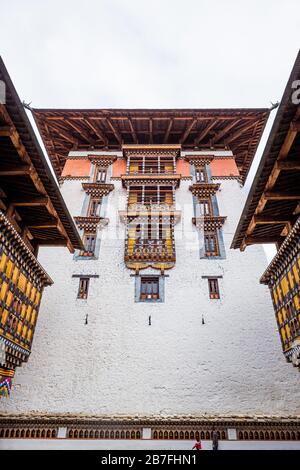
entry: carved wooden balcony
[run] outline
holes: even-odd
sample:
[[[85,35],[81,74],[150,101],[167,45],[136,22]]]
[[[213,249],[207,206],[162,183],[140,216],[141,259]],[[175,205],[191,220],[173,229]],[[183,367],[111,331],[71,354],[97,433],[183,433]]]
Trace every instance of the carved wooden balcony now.
[[[171,246],[164,241],[160,240],[144,240],[137,243],[130,247],[127,240],[125,247],[125,261],[140,261],[163,262],[173,262],[176,260],[175,253],[175,246],[173,240]]]

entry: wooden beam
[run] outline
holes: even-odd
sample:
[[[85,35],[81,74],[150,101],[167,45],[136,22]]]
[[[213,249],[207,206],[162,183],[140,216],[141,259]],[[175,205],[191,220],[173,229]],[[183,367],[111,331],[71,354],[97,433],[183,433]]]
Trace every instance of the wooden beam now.
[[[93,131],[102,142],[103,140],[104,145],[107,146],[108,144],[108,140],[106,137],[98,127],[99,126],[97,126],[89,121],[87,118],[83,118],[83,120]]]
[[[40,222],[32,224],[29,224],[28,227],[30,229],[42,229],[47,228],[45,229],[52,228],[57,228],[58,224],[58,221],[49,222],[49,221],[47,222]]]
[[[182,136],[179,141],[181,145],[182,144],[184,143],[184,142],[188,137],[192,129],[197,122],[197,119],[195,118],[190,122]]]
[[[254,236],[250,237],[245,237],[244,241],[246,245],[259,244],[273,244],[280,241],[280,236],[276,235],[271,236],[273,237],[256,237]]]
[[[217,133],[211,141],[212,146],[213,145],[216,143],[225,135],[234,127],[238,125],[238,124],[241,120],[239,119],[237,120],[231,121],[225,128]]]
[[[19,200],[12,200],[11,203],[14,207],[20,207],[43,206],[47,206],[50,200],[48,196],[36,196],[38,197],[25,198],[25,197]]]
[[[228,137],[230,138],[226,139],[226,143],[227,145],[231,143],[238,138],[243,134],[249,130],[254,126],[257,124],[256,121],[255,122],[251,122],[244,126],[240,129],[238,130],[230,136]]]
[[[20,166],[13,168],[4,170],[0,170],[0,177],[3,176],[7,177],[12,176],[19,176],[30,175],[30,174],[32,170],[30,166],[26,165],[20,165]]]
[[[300,170],[300,162],[296,160],[289,161],[281,160],[282,161],[277,161],[275,164],[275,168],[277,168],[279,170],[295,171]]]
[[[206,126],[194,141],[194,145],[198,145],[200,141],[204,139],[204,138],[210,131],[215,125],[217,122],[217,121],[214,117],[211,121],[211,123]]]
[[[259,214],[253,216],[253,220],[256,225],[258,224],[261,225],[268,224],[266,225],[286,224],[290,223],[290,220],[286,218],[288,217],[277,215],[279,216],[271,216]]]
[[[114,126],[111,121],[107,116],[105,119],[112,131],[119,144],[121,145],[123,144],[123,140],[120,134]]]
[[[276,191],[278,192],[272,191],[265,191],[263,195],[266,200],[300,200],[300,192],[297,193],[293,192],[288,192]]]
[[[138,142],[137,136],[135,131],[134,128],[131,118],[128,118],[128,120],[132,136],[133,136],[134,143],[137,144]]]
[[[93,137],[81,127],[77,126],[71,119],[69,120],[65,119],[65,122],[69,125],[76,131],[91,145],[95,145],[95,139],[93,139]]]
[[[73,135],[69,134],[66,130],[61,128],[58,124],[53,122],[54,121],[50,121],[48,125],[54,129],[56,133],[60,135],[63,139],[67,140],[74,145],[78,146],[78,139],[76,139]]]
[[[11,126],[1,126],[0,129],[0,137],[10,137],[14,131],[14,128]]]
[[[149,143],[152,144],[153,144],[153,122],[151,117],[149,120]]]
[[[286,159],[291,148],[293,144],[295,138],[298,132],[297,128],[296,123],[291,122],[290,125],[289,130],[286,136],[283,144],[281,148],[278,156],[278,160],[282,160]]]
[[[173,123],[173,119],[170,119],[168,125],[164,138],[163,144],[167,143],[169,136]]]

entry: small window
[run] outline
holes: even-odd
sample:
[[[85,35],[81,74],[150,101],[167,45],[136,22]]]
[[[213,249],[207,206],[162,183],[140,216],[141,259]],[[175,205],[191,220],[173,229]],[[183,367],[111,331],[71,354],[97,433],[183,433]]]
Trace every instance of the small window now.
[[[199,167],[197,168],[196,169],[195,175],[196,177],[196,182],[202,183],[207,182],[207,175],[205,167]]]
[[[140,301],[152,301],[159,300],[159,278],[157,277],[142,277],[141,280]]]
[[[96,168],[95,177],[95,182],[101,183],[105,183],[106,179],[106,169],[100,168]]]
[[[219,251],[217,239],[217,236],[215,232],[211,232],[213,233],[205,233],[204,236],[205,253],[207,257],[216,256],[217,256],[219,255]]]
[[[88,215],[89,216],[94,217],[99,215],[100,201],[99,199],[91,199],[89,206]]]
[[[87,299],[88,293],[89,282],[89,278],[85,278],[83,277],[79,279],[79,287],[78,294],[77,298],[82,299]]]
[[[94,254],[96,242],[96,235],[94,234],[85,234],[83,238],[84,249],[85,250],[80,252],[80,256],[93,256]]]
[[[209,295],[210,299],[220,299],[219,287],[217,278],[213,279],[214,278],[210,278],[209,280],[208,278]]]
[[[204,200],[199,200],[199,209],[200,213],[202,216],[206,216],[211,214],[211,211],[210,200],[208,199]]]

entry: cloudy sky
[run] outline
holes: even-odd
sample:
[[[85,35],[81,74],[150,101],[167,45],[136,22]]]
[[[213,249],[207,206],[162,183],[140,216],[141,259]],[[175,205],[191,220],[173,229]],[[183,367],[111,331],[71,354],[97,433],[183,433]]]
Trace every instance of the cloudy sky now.
[[[298,0],[87,0],[0,0],[1,23],[0,32],[0,52],[21,98],[35,107],[173,107],[210,107],[269,107],[271,102],[280,100],[299,47],[300,15],[300,5]],[[247,183],[247,188],[252,178],[274,116],[273,112]]]

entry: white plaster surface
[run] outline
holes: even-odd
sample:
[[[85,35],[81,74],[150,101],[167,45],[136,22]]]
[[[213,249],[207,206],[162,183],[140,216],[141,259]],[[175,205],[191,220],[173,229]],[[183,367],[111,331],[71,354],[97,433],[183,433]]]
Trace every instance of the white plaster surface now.
[[[0,450],[187,450],[191,450],[196,441],[164,440],[79,440],[57,439],[50,440],[40,439],[9,439],[5,440],[0,440]],[[219,450],[300,450],[300,441],[219,441]],[[202,450],[212,450],[212,441],[202,441]]]
[[[115,189],[110,195],[106,215],[111,221],[102,232],[99,260],[75,261],[65,248],[42,248],[38,259],[55,282],[44,294],[29,362],[17,370],[10,399],[0,400],[0,413],[60,413],[110,415],[265,415],[295,415],[300,413],[299,373],[283,358],[272,305],[267,287],[259,285],[259,278],[267,265],[263,248],[258,246],[250,247],[243,253],[229,248],[245,199],[245,194],[236,180],[221,180],[221,190],[217,193],[220,215],[228,216],[223,231],[227,257],[223,260],[200,260],[198,235],[192,224],[192,198],[189,189],[190,181],[183,181],[176,193],[176,201],[184,211],[182,219],[188,230],[182,238],[182,225],[176,226],[176,267],[169,271],[165,283],[165,302],[156,304],[134,303],[134,278],[124,264],[124,226],[118,219],[117,210],[126,207],[126,193],[119,181],[114,181]],[[84,196],[79,180],[64,181],[61,189],[72,215],[80,215]],[[99,278],[91,278],[89,295],[86,301],[77,299],[78,281],[72,274],[99,274]],[[207,280],[201,278],[205,275],[221,275],[220,284],[221,300],[209,300]],[[152,315],[152,326],[148,325],[148,315]],[[109,238],[114,233],[122,237]],[[86,313],[89,321],[85,326]]]

